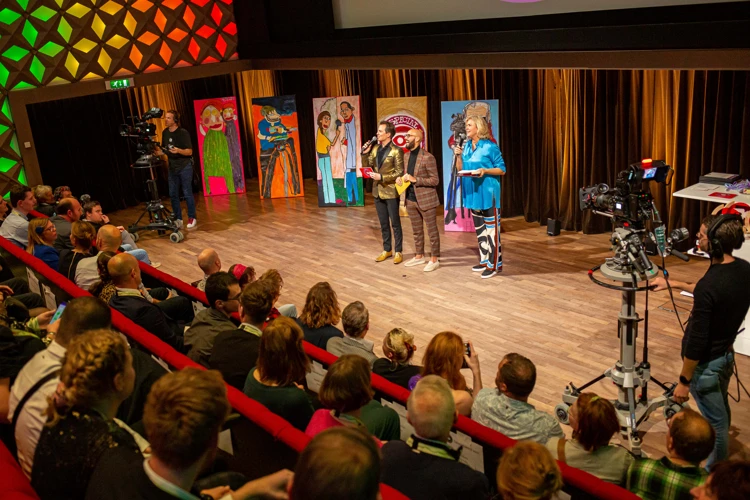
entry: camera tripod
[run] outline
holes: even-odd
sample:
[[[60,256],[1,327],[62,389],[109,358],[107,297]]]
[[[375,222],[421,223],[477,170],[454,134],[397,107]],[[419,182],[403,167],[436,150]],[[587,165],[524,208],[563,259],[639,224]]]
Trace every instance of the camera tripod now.
[[[132,233],[134,241],[138,241],[139,237],[138,231],[145,231],[156,230],[160,235],[170,232],[169,238],[171,242],[178,243],[184,240],[184,234],[180,231],[181,225],[177,220],[173,218],[171,212],[165,207],[160,198],[153,170],[154,166],[139,166],[135,164],[130,166],[135,169],[141,169],[148,168],[150,173],[150,179],[146,180],[146,184],[149,200],[146,204],[145,210],[141,214],[135,223],[128,227],[128,232]],[[148,224],[140,225],[141,221],[148,214]]]
[[[628,254],[628,248],[619,248],[615,257],[589,271],[589,277],[596,285],[622,291],[621,309],[618,318],[618,337],[620,341],[619,359],[614,366],[595,378],[579,387],[570,382],[566,387],[562,397],[563,402],[554,407],[556,416],[561,423],[569,424],[569,409],[585,389],[606,378],[611,380],[618,388],[617,400],[613,401],[621,428],[621,434],[629,440],[631,451],[636,457],[641,455],[641,439],[637,429],[656,409],[663,408],[664,416],[669,418],[683,408],[671,400],[675,384],[667,385],[652,377],[648,360],[648,306],[645,313],[643,360],[639,363],[636,359],[636,340],[638,336],[638,324],[641,320],[636,310],[636,292],[647,291],[647,287],[638,287],[639,282],[655,278],[659,269],[646,258],[650,266],[641,260],[636,267],[632,261],[642,257]],[[648,399],[648,384],[651,380],[664,391],[658,397]],[[622,283],[622,286],[612,285],[596,278],[594,274],[597,270],[601,270],[602,275],[611,280]],[[613,242],[622,240],[624,235],[631,235],[628,230],[617,229],[612,237]],[[641,395],[636,394],[637,388],[641,388]]]

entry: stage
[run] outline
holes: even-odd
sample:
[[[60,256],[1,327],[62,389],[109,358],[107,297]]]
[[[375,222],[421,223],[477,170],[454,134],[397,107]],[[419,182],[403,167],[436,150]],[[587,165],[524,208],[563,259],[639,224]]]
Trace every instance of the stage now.
[[[609,234],[591,235],[567,232],[552,238],[539,223],[527,223],[520,217],[503,219],[503,274],[484,281],[470,268],[479,261],[475,233],[445,233],[441,230],[441,266],[436,272],[424,273],[421,266],[407,268],[390,260],[378,264],[373,260],[382,250],[379,225],[370,194],[361,208],[318,208],[316,182],[305,180],[305,198],[259,200],[257,179],[248,179],[248,194],[211,197],[196,196],[198,230],[185,231],[186,241],[176,244],[153,233],[141,233],[140,247],[148,250],[152,260],[163,263],[160,269],[190,283],[203,277],[195,258],[206,246],[216,248],[226,271],[234,262],[253,266],[259,275],[269,268],[279,269],[285,281],[280,303],[295,303],[301,312],[308,289],[317,282],[328,281],[336,291],[342,308],[351,301],[361,300],[370,311],[370,329],[367,338],[373,341],[380,356],[383,335],[396,326],[415,334],[418,347],[415,361],[419,363],[430,338],[440,331],[453,330],[472,342],[480,357],[484,387],[493,387],[498,363],[507,352],[517,352],[530,358],[537,366],[537,383],[529,403],[552,413],[568,381],[580,385],[611,367],[618,357],[617,319],[622,294],[592,284],[586,272],[609,257]],[[652,375],[663,382],[676,381],[680,368],[680,342],[682,335],[666,291],[649,294],[649,341]],[[744,398],[740,404],[732,402],[731,452],[733,457],[750,457],[750,403]],[[665,420],[659,409],[640,429],[645,430],[644,451],[660,456],[665,453]],[[693,258],[688,264],[672,257],[666,263],[673,278],[684,281],[697,281],[707,269],[708,261]],[[144,206],[140,206],[110,214],[113,223],[127,226],[135,221]],[[402,217],[405,262],[414,255],[412,232],[408,217]],[[750,386],[750,358],[738,354],[737,363],[743,381]],[[682,320],[686,322],[692,303],[691,299],[674,295]],[[600,382],[590,390],[613,398],[617,392],[610,382]],[[637,307],[642,319],[645,295],[639,292]],[[643,322],[639,323],[638,360],[641,356]],[[736,396],[736,379],[731,380],[730,393]],[[650,395],[656,397],[658,387],[652,383]],[[571,428],[562,426],[568,436]]]

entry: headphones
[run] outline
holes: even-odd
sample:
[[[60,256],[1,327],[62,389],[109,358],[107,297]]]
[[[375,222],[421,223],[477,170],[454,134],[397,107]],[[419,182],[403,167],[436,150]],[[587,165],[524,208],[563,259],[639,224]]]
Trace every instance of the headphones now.
[[[726,250],[722,246],[720,241],[716,237],[716,233],[719,227],[725,223],[731,221],[738,221],[742,225],[742,217],[738,214],[725,214],[719,215],[707,230],[707,237],[710,243],[710,255],[712,259],[718,260],[722,258]],[[745,239],[741,232],[740,236],[733,246],[732,248],[736,248],[743,243],[739,238]]]

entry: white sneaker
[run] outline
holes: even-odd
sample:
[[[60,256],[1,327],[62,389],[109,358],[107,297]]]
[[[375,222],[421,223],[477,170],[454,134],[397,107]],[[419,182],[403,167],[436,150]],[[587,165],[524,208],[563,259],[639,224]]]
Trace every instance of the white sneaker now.
[[[439,265],[440,267],[439,261],[432,262],[434,261],[429,261],[431,262],[428,262],[424,269],[424,272],[430,272],[435,270],[439,268]]]
[[[159,268],[162,264],[159,262],[151,262],[151,267],[155,268]]]
[[[414,257],[404,264],[405,267],[411,267],[425,263],[425,259],[423,258],[418,259]]]
[[[188,220],[187,229],[193,229],[197,227],[197,219],[193,218],[189,218]]]

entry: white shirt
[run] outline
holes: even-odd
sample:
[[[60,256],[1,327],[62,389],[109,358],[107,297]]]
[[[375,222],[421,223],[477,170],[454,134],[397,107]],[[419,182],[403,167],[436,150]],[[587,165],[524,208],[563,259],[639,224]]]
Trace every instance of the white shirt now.
[[[98,252],[96,256],[88,257],[81,260],[78,264],[74,279],[75,284],[79,287],[87,291],[95,283],[100,280],[99,273],[98,275],[97,261],[98,255],[102,252]]]
[[[18,418],[15,435],[17,445],[19,462],[25,475],[30,479],[35,451],[42,429],[47,420],[46,413],[48,406],[47,398],[53,395],[59,382],[59,377],[55,377],[46,383],[27,401]],[[15,409],[19,402],[37,381],[62,367],[62,358],[66,352],[66,348],[53,341],[46,350],[38,352],[22,369],[15,380],[10,393],[8,418],[12,421],[15,417]]]

